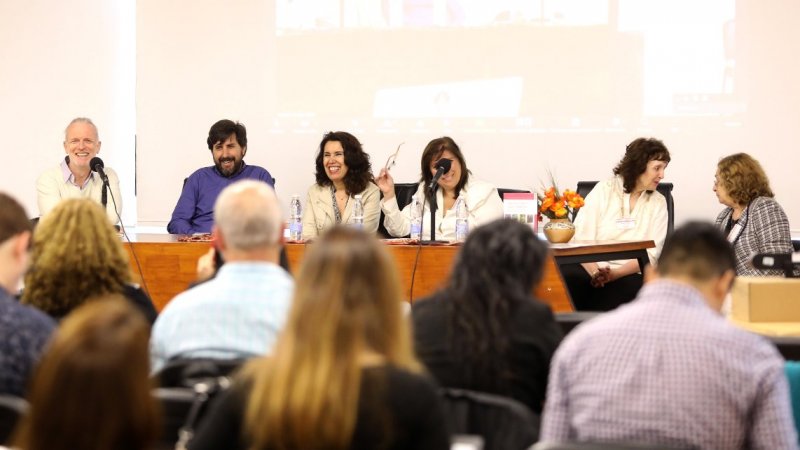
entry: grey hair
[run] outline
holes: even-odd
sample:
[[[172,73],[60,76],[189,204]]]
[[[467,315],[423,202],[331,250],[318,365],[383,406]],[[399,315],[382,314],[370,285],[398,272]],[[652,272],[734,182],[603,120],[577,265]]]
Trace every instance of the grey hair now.
[[[233,249],[247,251],[276,245],[280,242],[282,227],[282,212],[275,192],[269,185],[261,181],[251,180],[242,180],[228,186],[221,192],[216,201],[214,209],[214,219],[217,227],[225,240],[226,245]]]
[[[96,138],[98,142],[100,141],[98,128],[91,119],[84,117],[78,117],[71,120],[67,126],[64,131],[65,139],[66,141],[67,137],[68,131],[71,126],[76,123],[84,123],[88,124],[92,126],[95,132]]]

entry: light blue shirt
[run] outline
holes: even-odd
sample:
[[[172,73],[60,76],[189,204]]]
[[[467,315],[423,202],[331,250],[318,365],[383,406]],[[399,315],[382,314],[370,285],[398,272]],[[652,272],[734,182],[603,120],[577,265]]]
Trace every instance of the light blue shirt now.
[[[283,327],[288,314],[294,287],[293,279],[284,269],[272,263],[230,262],[221,267],[215,278],[178,295],[168,303],[154,324],[151,337],[151,370],[155,372],[162,368],[167,361],[174,358],[207,358],[226,359],[247,358],[269,353]]]

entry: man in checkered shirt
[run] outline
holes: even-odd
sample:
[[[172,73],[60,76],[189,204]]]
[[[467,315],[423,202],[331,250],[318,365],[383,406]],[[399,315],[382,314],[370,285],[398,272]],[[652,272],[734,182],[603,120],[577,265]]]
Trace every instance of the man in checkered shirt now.
[[[665,242],[656,271],[650,270],[651,280],[642,288],[636,300],[579,327],[566,338],[553,358],[541,433],[542,441],[588,441],[644,443],[681,448],[724,449],[797,449],[798,441],[792,418],[788,386],[783,369],[783,359],[765,338],[731,326],[718,312],[735,276],[735,256],[724,236],[710,224],[690,223],[675,231]]]

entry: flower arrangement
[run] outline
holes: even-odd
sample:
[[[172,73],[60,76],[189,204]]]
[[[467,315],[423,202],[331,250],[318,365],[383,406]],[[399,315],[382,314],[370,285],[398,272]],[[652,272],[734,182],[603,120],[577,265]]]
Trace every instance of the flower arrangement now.
[[[539,212],[550,219],[570,219],[574,218],[575,214],[584,204],[584,199],[577,192],[566,189],[562,195],[554,184],[546,189],[543,195],[539,194],[537,195],[539,207]]]

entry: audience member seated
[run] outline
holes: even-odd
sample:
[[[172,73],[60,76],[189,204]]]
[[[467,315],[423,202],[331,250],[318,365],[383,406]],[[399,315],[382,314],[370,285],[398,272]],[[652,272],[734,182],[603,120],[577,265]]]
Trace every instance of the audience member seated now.
[[[380,191],[374,183],[369,155],[364,152],[361,144],[356,137],[346,132],[338,131],[325,134],[322,141],[315,161],[316,171],[316,183],[309,188],[302,219],[303,231],[303,239],[312,239],[318,236],[325,230],[335,225],[353,223],[353,197],[360,194],[363,207],[363,230],[374,233],[378,227],[380,212]]]
[[[182,191],[167,227],[168,233],[179,234],[209,233],[212,229],[214,213],[213,207],[218,196],[225,187],[240,180],[249,179],[260,180],[274,188],[275,181],[267,170],[258,166],[248,166],[243,160],[247,150],[247,139],[246,130],[243,124],[224,119],[215,123],[210,129],[206,143],[213,159],[214,165],[198,169],[185,180]]]
[[[97,156],[101,148],[97,127],[90,119],[81,117],[72,120],[66,128],[63,145],[66,155],[60,164],[49,169],[41,174],[36,183],[39,212],[40,216],[46,216],[61,200],[69,198],[88,198],[102,205],[103,182],[99,174],[95,173],[90,165],[93,158]],[[122,198],[118,175],[111,167],[103,167],[109,183],[105,207],[107,217],[113,224],[117,223],[122,212]]]
[[[629,144],[622,159],[613,170],[614,178],[598,183],[585,199],[585,204],[575,219],[575,240],[653,240],[656,247],[647,250],[651,264],[657,259],[666,236],[668,225],[668,214],[666,200],[656,189],[670,161],[669,151],[663,143],[656,139],[638,138]],[[577,310],[607,311],[633,299],[642,285],[642,276],[637,259],[596,263],[587,263],[561,266],[561,271],[573,302]]]
[[[432,202],[436,202],[437,208],[435,217],[436,239],[447,240],[455,240],[456,200],[460,197],[465,201],[468,212],[469,229],[473,229],[479,225],[503,217],[503,204],[494,186],[488,183],[474,178],[468,169],[463,155],[457,144],[449,137],[442,137],[430,141],[423,152],[421,163],[421,179],[415,195],[420,202],[426,197],[424,210],[422,216],[422,240],[430,240],[430,207]],[[411,227],[411,204],[400,210],[395,196],[394,181],[387,169],[382,169],[376,183],[384,195],[380,205],[385,216],[383,225],[392,236],[401,237],[409,235]],[[435,187],[435,194],[432,198],[426,187],[430,185],[437,171],[437,165],[441,159],[449,159],[452,163],[448,172],[443,174]]]
[[[289,307],[293,284],[291,276],[278,265],[281,246],[283,225],[281,209],[273,189],[265,183],[253,180],[243,180],[223,189],[214,206],[214,223],[213,234],[217,247],[225,262],[218,270],[215,277],[180,294],[168,303],[155,323],[151,340],[151,354],[153,371],[157,371],[168,361],[175,358],[210,358],[225,359],[248,358],[268,352],[284,324]]]
[[[658,262],[657,271],[647,268],[654,279],[645,284],[635,301],[580,325],[566,337],[553,359],[541,433],[542,441],[587,441],[636,442],[673,447],[705,449],[798,449],[783,360],[773,345],[764,338],[730,325],[719,312],[735,277],[736,259],[732,248],[721,232],[712,225],[694,222],[678,228],[668,237]]]
[[[39,358],[43,347],[55,327],[53,320],[37,309],[20,304],[14,297],[27,266],[32,226],[22,206],[15,200],[4,193],[0,193],[0,337],[0,393],[23,397],[31,369]]]
[[[25,288],[22,295],[22,302],[37,307],[59,321],[76,307],[92,297],[115,293],[123,295],[140,309],[151,324],[155,320],[157,313],[149,297],[139,286],[133,284],[128,257],[113,226],[107,219],[102,209],[97,203],[87,199],[69,199],[61,202],[37,225],[34,235],[31,267],[25,277]]]
[[[239,382],[223,393],[201,425],[189,446],[190,450],[270,448],[318,449],[449,449],[449,443],[442,408],[433,383],[421,374],[422,368],[413,356],[407,323],[401,310],[400,285],[392,258],[373,236],[350,228],[338,227],[327,232],[308,250],[299,273],[297,287],[286,328],[279,339],[272,357],[253,361],[245,368]]]
[[[447,285],[431,297],[414,303],[412,307],[415,349],[420,359],[443,387],[468,389],[511,397],[523,403],[539,415],[542,410],[551,358],[562,337],[562,333],[548,305],[531,297],[532,290],[541,278],[548,247],[534,235],[530,227],[509,219],[502,219],[479,227],[470,234],[457,257]]]
[[[14,447],[26,450],[107,450],[111,449],[142,450],[152,449],[160,429],[160,416],[157,404],[150,394],[151,386],[148,376],[148,340],[149,326],[141,313],[119,296],[113,295],[89,302],[77,309],[62,322],[33,376],[29,399],[30,405],[28,413],[22,420],[18,429]]]
[[[736,270],[738,275],[757,276],[783,276],[783,270],[763,270],[754,268],[751,262],[754,254],[763,253],[793,253],[793,248],[788,217],[775,199],[765,172],[757,160],[743,152],[725,157],[718,162],[714,185],[714,190],[720,203],[727,207],[716,218],[716,225],[727,235],[728,241],[732,243],[736,256]]]

